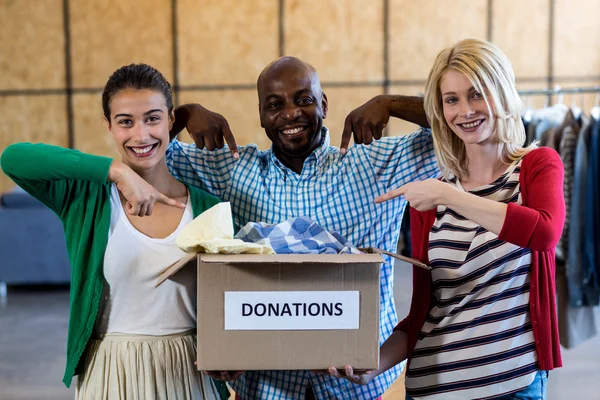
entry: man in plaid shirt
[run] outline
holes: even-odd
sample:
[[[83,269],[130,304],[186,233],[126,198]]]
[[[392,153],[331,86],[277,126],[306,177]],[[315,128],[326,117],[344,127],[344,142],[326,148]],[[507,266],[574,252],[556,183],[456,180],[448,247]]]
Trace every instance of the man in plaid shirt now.
[[[258,78],[259,109],[261,124],[272,143],[271,150],[261,151],[254,145],[238,147],[224,118],[196,104],[181,106],[176,111],[176,121],[172,133],[177,135],[185,126],[194,139],[196,146],[173,140],[167,153],[167,162],[172,173],[187,184],[200,187],[225,201],[231,201],[236,231],[249,222],[279,223],[293,217],[308,216],[328,230],[338,232],[356,247],[375,247],[395,252],[405,204],[403,197],[380,204],[373,203],[373,198],[410,181],[427,179],[438,175],[430,131],[426,129],[400,137],[381,137],[390,115],[427,126],[422,98],[399,96],[378,96],[354,111],[347,117],[340,149],[330,145],[328,129],[322,125],[328,109],[327,97],[322,91],[317,74],[311,66],[295,58],[284,57],[268,65]],[[358,385],[326,375],[303,371],[210,372],[214,378],[228,380],[241,399],[377,399],[402,372],[403,364],[377,377],[367,386]],[[393,261],[387,256],[381,270],[380,321],[380,343],[384,342],[398,322],[393,299]],[[353,131],[356,145],[346,149]]]

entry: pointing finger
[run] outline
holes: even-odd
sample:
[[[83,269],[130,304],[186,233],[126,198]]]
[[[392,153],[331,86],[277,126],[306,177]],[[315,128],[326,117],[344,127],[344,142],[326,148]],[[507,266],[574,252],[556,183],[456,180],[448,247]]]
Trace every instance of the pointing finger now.
[[[399,188],[388,192],[380,196],[375,199],[375,203],[381,203],[395,198],[401,196],[405,194],[405,187],[403,186]]]
[[[184,209],[187,205],[183,203],[170,198],[161,193],[158,193],[156,201],[161,203],[164,204],[175,207]]]
[[[239,158],[239,153],[237,145],[234,137],[227,122],[225,120],[224,126],[223,124],[222,131],[223,135],[234,158],[237,159]]]
[[[351,117],[347,117],[345,121],[342,136],[340,147],[340,152],[344,155],[347,151],[348,147],[352,133],[352,124],[350,118]]]

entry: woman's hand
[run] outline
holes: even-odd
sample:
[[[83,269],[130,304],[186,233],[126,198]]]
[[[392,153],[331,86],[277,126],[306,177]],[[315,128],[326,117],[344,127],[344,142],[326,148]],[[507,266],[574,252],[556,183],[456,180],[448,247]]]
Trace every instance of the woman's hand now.
[[[152,214],[155,202],[158,202],[175,207],[181,208],[185,208],[185,204],[170,198],[157,191],[153,186],[148,183],[128,166],[120,162],[114,161],[110,166],[108,178],[110,182],[114,182],[119,190],[127,201],[125,205],[125,210],[129,215],[136,216],[149,216]]]
[[[340,371],[336,368],[332,366],[328,369],[329,374],[334,377],[341,379],[345,379],[353,383],[358,384],[365,385],[371,382],[376,375],[376,371],[368,370],[366,371],[362,370],[358,370],[354,371],[352,367],[348,365],[343,371]]]
[[[374,202],[380,203],[403,195],[410,204],[410,206],[420,211],[424,211],[432,209],[440,205],[445,205],[449,192],[457,189],[451,185],[436,179],[427,179],[427,180],[408,183],[399,188],[386,193],[376,198]]]

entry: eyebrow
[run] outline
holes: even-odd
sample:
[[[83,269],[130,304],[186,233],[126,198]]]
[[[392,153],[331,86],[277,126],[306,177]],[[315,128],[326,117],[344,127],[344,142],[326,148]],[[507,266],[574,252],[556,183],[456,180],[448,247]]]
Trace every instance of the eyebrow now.
[[[153,113],[158,112],[163,113],[163,110],[159,109],[153,109],[144,113],[143,115],[146,116]],[[133,115],[131,114],[122,113],[114,115],[114,118],[123,117],[133,117]]]
[[[306,89],[302,89],[296,92],[296,95],[304,94],[305,93],[312,94],[312,89],[310,88],[304,88]]]
[[[456,95],[456,92],[450,91],[448,92],[442,93],[442,96],[451,95]],[[478,90],[473,86],[471,86],[468,90],[468,92],[471,92],[473,90]]]

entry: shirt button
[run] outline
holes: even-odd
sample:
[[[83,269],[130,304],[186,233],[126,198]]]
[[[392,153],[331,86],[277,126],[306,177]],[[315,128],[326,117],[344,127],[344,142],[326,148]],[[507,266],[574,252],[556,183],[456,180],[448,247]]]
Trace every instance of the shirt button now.
[[[537,326],[538,322],[537,324],[537,321],[533,321],[533,325],[536,326]]]
[[[580,300],[579,300],[575,303],[579,306],[583,305],[582,304],[582,301]]]
[[[530,287],[531,289],[535,289],[535,285],[531,284]]]
[[[539,346],[540,342],[539,339],[538,341],[537,339],[536,344],[538,344]]]
[[[536,307],[536,304],[534,303],[532,303],[531,307],[534,308]]]

